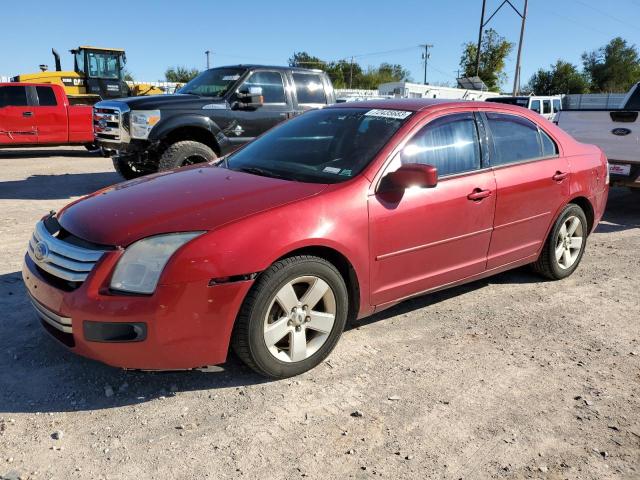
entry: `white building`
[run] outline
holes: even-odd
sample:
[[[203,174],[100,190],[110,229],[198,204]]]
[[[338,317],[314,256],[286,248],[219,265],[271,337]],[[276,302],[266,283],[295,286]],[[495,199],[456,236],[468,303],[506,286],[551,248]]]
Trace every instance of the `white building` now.
[[[400,81],[402,82],[390,82],[379,85],[378,91],[381,96],[392,96],[396,98],[432,98],[473,100],[483,101],[489,98],[499,96],[499,92],[482,91],[430,85],[419,84]]]

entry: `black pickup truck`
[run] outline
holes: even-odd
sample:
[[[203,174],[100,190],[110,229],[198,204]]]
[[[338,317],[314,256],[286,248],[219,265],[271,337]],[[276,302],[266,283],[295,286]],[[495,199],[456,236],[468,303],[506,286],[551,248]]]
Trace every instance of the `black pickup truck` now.
[[[335,94],[329,77],[322,71],[298,68],[251,65],[237,65],[206,70],[182,87],[176,94],[126,98],[99,102],[94,105],[94,130],[97,143],[108,153],[112,155],[115,168],[124,177],[129,179],[154,172],[172,169],[191,164],[211,161],[234,150],[280,122],[307,110],[335,103]]]

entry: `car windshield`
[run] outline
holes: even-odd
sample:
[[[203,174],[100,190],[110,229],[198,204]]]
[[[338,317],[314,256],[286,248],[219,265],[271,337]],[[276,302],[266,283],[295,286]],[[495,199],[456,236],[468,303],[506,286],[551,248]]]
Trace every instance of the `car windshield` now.
[[[185,94],[190,94],[211,97],[220,97],[227,93],[230,89],[242,75],[247,70],[235,68],[215,68],[203,72],[190,81],[179,90],[178,93]]]
[[[317,183],[336,183],[348,180],[360,173],[398,130],[412,112],[400,110],[357,108],[331,108],[310,111],[275,128],[226,158],[224,165],[229,169],[290,180]]]

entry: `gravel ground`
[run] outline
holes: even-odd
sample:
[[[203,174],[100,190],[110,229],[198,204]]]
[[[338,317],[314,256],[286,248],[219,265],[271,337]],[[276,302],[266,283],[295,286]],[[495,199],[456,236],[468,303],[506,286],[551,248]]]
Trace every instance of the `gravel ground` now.
[[[204,371],[152,373],[117,370],[70,354],[43,333],[28,304],[20,274],[23,253],[35,221],[50,209],[58,209],[78,196],[118,181],[109,159],[92,156],[79,149],[42,149],[25,151],[0,151],[0,233],[3,240],[0,260],[0,476],[41,479],[156,478],[440,478],[447,479],[512,478],[587,479],[640,478],[640,199],[624,190],[612,190],[605,220],[591,238],[581,266],[570,279],[548,283],[524,268],[405,303],[349,327],[330,358],[312,372],[284,381],[265,381],[231,358],[225,365]]]

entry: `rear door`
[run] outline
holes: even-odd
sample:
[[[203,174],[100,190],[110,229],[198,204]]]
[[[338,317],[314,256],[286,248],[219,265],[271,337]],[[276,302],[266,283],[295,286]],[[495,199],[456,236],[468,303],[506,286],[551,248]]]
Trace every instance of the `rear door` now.
[[[467,112],[442,116],[431,121],[414,135],[386,169],[385,175],[406,163],[421,163],[437,166],[439,174],[439,182],[435,188],[411,188],[401,192],[377,192],[369,198],[371,261],[371,300],[374,305],[380,305],[451,283],[484,271],[490,242],[496,198],[494,173],[483,162],[478,130],[473,113]]]
[[[32,97],[32,92],[26,86],[20,85],[5,85],[0,87],[0,144],[4,145],[9,144],[33,144],[37,143],[37,132],[35,124],[34,111],[30,97]]]
[[[54,89],[49,86],[36,86],[35,89],[38,103],[34,110],[35,123],[38,133],[38,144],[55,144],[68,142],[68,120],[66,107],[61,100],[57,98]]]
[[[570,192],[570,173],[568,160],[559,154],[558,147],[551,137],[530,120],[519,115],[487,112],[483,117],[490,133],[491,154],[490,161],[495,174],[497,186],[497,196],[494,227],[488,258],[487,268],[491,269],[527,258],[534,260],[545,239],[549,227],[560,207],[567,202]]]

